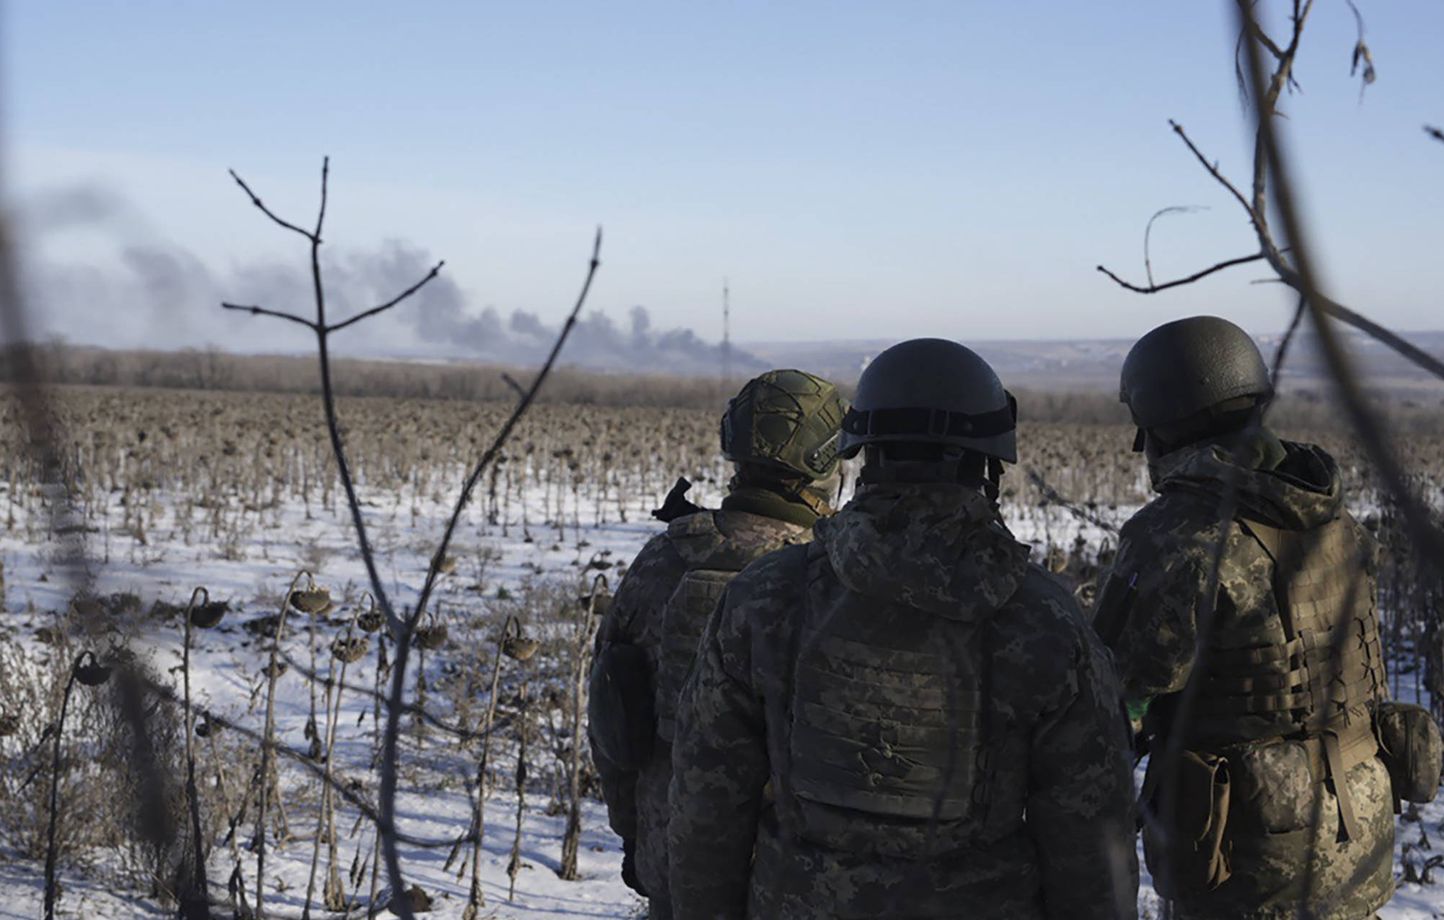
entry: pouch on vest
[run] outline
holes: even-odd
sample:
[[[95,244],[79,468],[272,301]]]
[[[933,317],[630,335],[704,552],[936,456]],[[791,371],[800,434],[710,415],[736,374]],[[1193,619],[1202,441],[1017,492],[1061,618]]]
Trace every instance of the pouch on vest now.
[[[1249,826],[1256,823],[1259,829],[1270,834],[1284,834],[1310,827],[1327,770],[1321,753],[1316,755],[1310,748],[1321,748],[1320,743],[1301,740],[1282,740],[1277,742],[1247,745],[1234,754],[1230,766],[1231,803],[1238,826]]]
[[[1170,899],[1196,895],[1216,889],[1232,875],[1227,830],[1231,790],[1227,759],[1214,754],[1183,751],[1177,760],[1173,777],[1157,776],[1163,758],[1151,759],[1144,785],[1144,809],[1153,822],[1145,827],[1144,840],[1145,859],[1159,894]]]
[[[1378,704],[1375,717],[1382,757],[1388,769],[1395,799],[1425,804],[1434,800],[1439,787],[1444,747],[1438,725],[1427,710],[1419,706],[1388,701]]]
[[[592,741],[598,753],[622,772],[638,772],[651,756],[656,727],[654,696],[650,674],[650,665],[642,648],[627,643],[613,643],[605,646],[598,656],[589,679],[588,714]]]

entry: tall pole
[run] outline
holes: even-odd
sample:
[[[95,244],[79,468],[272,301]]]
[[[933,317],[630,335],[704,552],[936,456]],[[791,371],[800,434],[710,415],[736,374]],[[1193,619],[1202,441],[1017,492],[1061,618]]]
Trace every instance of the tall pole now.
[[[723,337],[721,349],[722,353],[722,371],[724,387],[730,385],[731,377],[730,312],[730,294],[728,281],[724,276],[723,289]]]

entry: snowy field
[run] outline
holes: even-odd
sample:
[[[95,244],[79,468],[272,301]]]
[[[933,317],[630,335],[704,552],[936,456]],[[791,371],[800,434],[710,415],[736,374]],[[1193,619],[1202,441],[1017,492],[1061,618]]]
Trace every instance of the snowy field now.
[[[198,584],[231,607],[218,629],[197,631],[191,681],[197,707],[256,729],[262,724],[265,692],[259,677],[270,640],[244,627],[274,615],[295,572],[308,568],[339,604],[326,622],[294,614],[282,646],[298,663],[307,664],[314,626],[324,673],[330,641],[344,631],[367,585],[344,508],[285,503],[247,545],[223,553],[166,525],[167,503],[160,501],[143,541],[128,533],[97,531],[89,535],[95,595],[122,593],[182,606]],[[646,513],[662,496],[645,495],[615,506],[628,520],[587,512],[580,498],[572,515],[537,486],[505,521],[488,521],[479,509],[468,511],[452,551],[457,566],[442,582],[437,599],[450,635],[444,648],[424,655],[429,709],[444,719],[458,718],[456,688],[470,661],[487,678],[501,617],[550,583],[575,597],[600,572],[612,580],[659,527]],[[570,735],[549,702],[538,719],[520,828],[520,862],[510,898],[508,869],[519,810],[513,778],[518,749],[513,736],[498,741],[492,755],[479,876],[484,902],[479,917],[570,918],[642,916],[645,907],[619,882],[620,842],[607,828],[604,807],[593,797],[583,807],[577,881],[558,878],[564,825],[556,751],[569,746]],[[442,840],[466,833],[472,816],[477,750],[438,730],[422,738],[408,727],[402,754],[401,829],[417,837]],[[0,640],[20,646],[33,661],[47,651],[36,631],[52,623],[70,601],[70,588],[51,548],[23,538],[21,526],[0,540],[6,606]],[[387,589],[400,605],[414,600],[453,496],[389,500],[362,492]],[[318,785],[306,770],[283,760],[280,785],[290,838],[270,845],[264,887],[268,916],[300,917],[306,902],[318,812]],[[101,852],[84,872],[72,864],[62,866],[62,916],[96,918],[163,915],[154,900],[115,884],[112,858]],[[462,918],[471,882],[457,873],[469,860],[465,852],[449,865],[447,848],[401,847],[407,880],[427,892],[436,918]],[[332,769],[374,796],[372,701],[347,689],[341,699]],[[366,901],[373,836],[350,804],[337,802],[338,870],[349,896]],[[276,681],[277,743],[304,752],[317,686],[292,668]],[[34,918],[42,915],[42,865],[0,853],[0,918]],[[172,678],[181,653],[179,621],[136,615],[117,628],[158,672]],[[1103,536],[1060,510],[1031,508],[1009,521],[1020,539],[1057,545]],[[211,850],[209,873],[214,901],[226,902],[226,880],[239,860],[248,889],[255,889],[255,855],[244,848],[255,830],[249,817],[237,836],[242,848],[217,843]],[[1390,920],[1444,916],[1444,887],[1408,883],[1381,915]],[[1399,844],[1426,849],[1443,830],[1444,806],[1438,801],[1399,826]],[[373,654],[348,667],[347,685],[370,688],[376,674]],[[525,628],[538,637],[561,635],[568,626],[545,622],[533,609]],[[504,675],[502,695],[514,694],[523,671],[516,665]],[[313,903],[319,904],[328,862],[323,844]],[[1140,898],[1145,916],[1156,915],[1157,899],[1146,884]],[[714,505],[719,496],[716,486],[694,490],[691,499]],[[553,675],[534,699],[566,692]],[[0,738],[0,763],[19,753]],[[120,520],[124,513],[115,507],[105,520]],[[88,638],[98,648],[112,639]],[[254,759],[256,747],[237,749]]]

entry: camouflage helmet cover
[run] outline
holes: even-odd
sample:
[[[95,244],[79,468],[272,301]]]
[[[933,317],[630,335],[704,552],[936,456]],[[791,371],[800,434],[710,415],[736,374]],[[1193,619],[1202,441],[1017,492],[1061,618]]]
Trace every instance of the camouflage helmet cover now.
[[[839,429],[849,406],[833,383],[800,370],[780,369],[766,372],[751,380],[730,400],[721,420],[721,450],[726,460],[773,467],[810,480],[821,480],[830,476],[837,470]]]
[[[1228,321],[1214,316],[1195,316],[1160,325],[1138,340],[1125,358],[1120,378],[1120,400],[1128,405],[1135,424],[1143,430],[1178,423],[1227,402],[1250,396],[1262,403],[1274,395],[1269,371],[1255,342],[1243,329]]]
[[[934,443],[954,446],[1009,463],[1016,462],[1016,402],[987,362],[970,349],[954,341],[935,338],[921,338],[901,342],[881,352],[868,365],[859,379],[853,407],[844,423],[841,452],[844,457],[854,457],[864,445],[889,442]]]

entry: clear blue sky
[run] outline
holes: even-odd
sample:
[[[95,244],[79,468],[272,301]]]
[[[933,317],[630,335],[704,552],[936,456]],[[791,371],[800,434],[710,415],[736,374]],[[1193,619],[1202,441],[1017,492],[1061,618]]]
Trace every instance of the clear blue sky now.
[[[1261,332],[1282,327],[1288,309],[1276,287],[1248,284],[1264,271],[1241,268],[1184,291],[1148,298],[1120,291],[1092,270],[1098,261],[1140,278],[1143,223],[1160,206],[1197,203],[1211,210],[1159,222],[1154,231],[1154,272],[1167,277],[1254,249],[1248,224],[1166,127],[1171,116],[1243,183],[1251,153],[1232,68],[1231,2],[892,2],[688,3],[510,2],[327,3],[10,0],[4,15],[6,186],[28,221],[32,279],[64,278],[37,295],[72,339],[256,346],[257,326],[220,317],[206,293],[158,328],[127,322],[132,287],[117,253],[138,242],[166,250],[204,293],[263,264],[300,264],[298,242],[263,223],[224,174],[233,165],[278,209],[302,219],[312,212],[320,154],[334,158],[330,246],[357,261],[391,238],[446,261],[468,311],[526,309],[555,322],[575,293],[595,223],[606,225],[605,263],[591,304],[619,319],[640,303],[659,327],[685,326],[716,339],[721,278],[731,277],[737,340],[901,337],[928,333],[965,339],[1130,336],[1181,313],[1218,312]],[[1331,291],[1354,307],[1400,329],[1444,327],[1444,145],[1426,139],[1420,125],[1444,122],[1444,3],[1360,0],[1380,77],[1362,102],[1348,69],[1355,24],[1343,0],[1319,0],[1297,71],[1305,92],[1288,100],[1289,124]],[[105,221],[63,223],[52,203],[77,190],[105,199]],[[296,345],[293,331],[264,328],[281,345]]]

